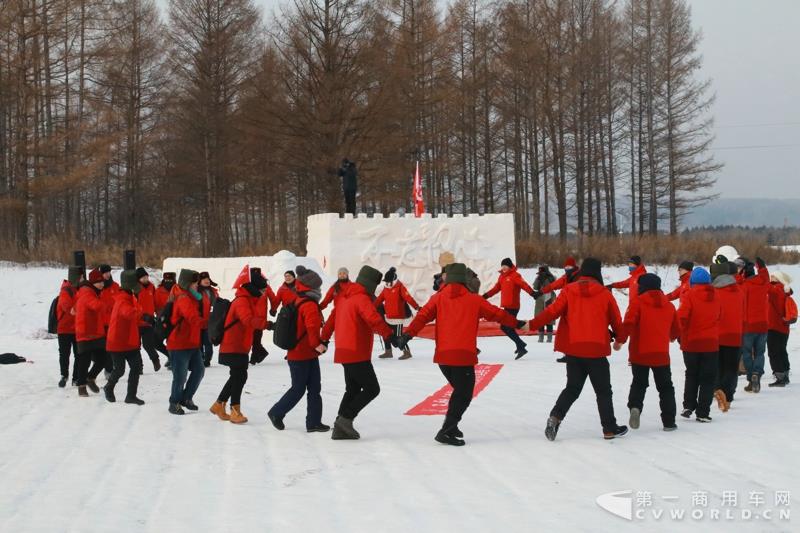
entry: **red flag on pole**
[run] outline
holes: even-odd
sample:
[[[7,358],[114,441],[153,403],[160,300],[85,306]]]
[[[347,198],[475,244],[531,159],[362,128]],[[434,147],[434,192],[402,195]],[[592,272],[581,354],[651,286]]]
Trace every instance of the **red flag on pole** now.
[[[417,160],[414,178],[413,193],[414,207],[415,217],[420,217],[425,211],[420,173],[419,168],[419,163]]]

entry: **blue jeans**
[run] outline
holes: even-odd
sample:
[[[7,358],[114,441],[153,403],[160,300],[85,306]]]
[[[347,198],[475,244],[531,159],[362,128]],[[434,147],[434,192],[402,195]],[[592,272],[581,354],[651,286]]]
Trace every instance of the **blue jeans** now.
[[[321,424],[322,411],[321,386],[321,377],[318,357],[310,360],[296,361],[288,361],[291,377],[291,386],[277,403],[270,409],[269,414],[282,418],[299,402],[307,390],[307,407],[306,426],[308,430]]]
[[[175,404],[191,400],[196,392],[203,378],[205,369],[203,362],[203,355],[201,349],[192,349],[190,350],[179,350],[170,352],[171,362],[171,367],[173,378],[169,403]],[[188,383],[187,380],[187,373],[191,372],[188,376]]]
[[[754,374],[760,376],[764,374],[765,358],[765,354],[767,339],[767,333],[745,333],[743,337],[741,350],[743,362],[747,373],[747,378],[749,381]]]

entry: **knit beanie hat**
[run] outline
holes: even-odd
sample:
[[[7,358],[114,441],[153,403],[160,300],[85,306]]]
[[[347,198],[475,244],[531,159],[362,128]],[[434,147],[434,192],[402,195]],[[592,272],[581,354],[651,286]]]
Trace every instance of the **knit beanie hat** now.
[[[178,278],[178,286],[184,290],[188,290],[190,285],[195,282],[199,281],[199,273],[196,271],[188,269],[181,269]]]
[[[141,291],[141,286],[139,282],[138,270],[126,270],[122,272],[120,279],[120,285],[123,290],[127,290],[135,294],[137,294]]]
[[[68,269],[68,274],[67,278],[70,284],[76,287],[80,281],[80,278],[84,275],[84,271],[82,267],[78,266],[70,266]]]
[[[396,268],[395,267],[391,267],[384,275],[383,280],[385,282],[392,282],[396,280],[397,280]]]
[[[373,295],[382,278],[382,273],[375,268],[365,265],[360,270],[355,282],[366,288],[368,294]]]
[[[564,265],[564,269],[573,269],[577,267],[577,264],[575,259],[571,256],[570,256],[566,258]]]
[[[322,284],[322,279],[317,273],[304,267],[301,265],[295,269],[297,281],[306,288],[313,290],[319,290]]]
[[[111,266],[106,264],[102,264],[99,266],[99,270],[101,274],[103,274],[111,272],[112,270]]]
[[[501,262],[501,267],[503,266],[511,268],[514,266],[512,260],[509,258],[504,258]]]
[[[465,264],[461,263],[453,263],[445,267],[446,279],[446,283],[449,284],[458,283],[464,285],[467,283],[467,272],[468,270]]]
[[[349,270],[345,267],[340,267],[337,271],[337,276],[340,275],[344,274],[347,277],[349,277]]]
[[[634,255],[629,258],[629,263],[639,266],[640,266],[642,262],[641,257],[637,255]]]
[[[96,268],[89,272],[88,281],[92,284],[101,283],[105,281],[102,275],[102,272],[97,268]]]
[[[660,277],[652,273],[648,273],[641,276],[638,280],[638,292],[640,295],[648,291],[655,290],[661,290],[661,281]]]
[[[708,271],[701,267],[696,267],[692,272],[690,279],[690,286],[707,285],[711,283],[711,277]]]
[[[583,259],[580,269],[580,275],[593,278],[603,285],[602,270],[602,265],[601,261],[595,258],[590,257]]]
[[[136,269],[135,273],[137,277],[137,280],[149,275],[145,268],[144,267],[140,267]]]
[[[684,261],[680,263],[678,268],[685,271],[690,272],[694,269],[694,263],[690,261]]]

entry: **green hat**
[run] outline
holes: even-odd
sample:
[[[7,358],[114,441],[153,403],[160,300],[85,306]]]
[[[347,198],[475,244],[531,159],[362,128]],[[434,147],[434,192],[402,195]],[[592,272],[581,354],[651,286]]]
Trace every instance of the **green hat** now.
[[[382,277],[382,273],[374,268],[366,265],[361,268],[355,282],[364,287],[370,295],[374,295],[377,286],[381,283]]]
[[[710,265],[710,271],[712,279],[716,279],[718,277],[722,275],[729,275],[735,273],[735,267],[733,263],[723,262],[725,263],[717,263]]]
[[[84,274],[84,269],[79,266],[70,266],[68,269],[68,280],[71,285],[77,286],[80,281],[80,279]]]
[[[121,275],[120,280],[120,284],[122,289],[130,291],[135,294],[139,294],[141,287],[135,270],[124,270]]]
[[[190,285],[195,282],[199,281],[199,273],[196,271],[188,269],[182,269],[179,274],[178,279],[178,285],[182,290],[188,290]]]
[[[445,266],[446,282],[447,284],[456,283],[466,285],[467,281],[467,268],[465,264],[461,263],[453,263]]]

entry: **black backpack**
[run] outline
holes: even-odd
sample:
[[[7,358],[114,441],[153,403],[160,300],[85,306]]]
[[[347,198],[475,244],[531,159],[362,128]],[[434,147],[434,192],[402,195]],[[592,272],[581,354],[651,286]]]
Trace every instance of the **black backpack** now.
[[[219,346],[223,340],[225,332],[238,322],[238,319],[234,320],[230,325],[225,325],[232,302],[222,297],[217,297],[214,302],[211,308],[208,324],[208,333],[211,343],[215,346]]]
[[[168,301],[165,306],[157,316],[153,326],[154,332],[162,341],[166,341],[174,329],[176,325],[171,322],[174,305],[174,301]]]
[[[297,324],[299,307],[304,303],[313,301],[314,300],[302,299],[299,301],[288,304],[281,307],[273,326],[273,344],[280,348],[287,350],[293,350],[305,334],[299,338],[297,336]]]

